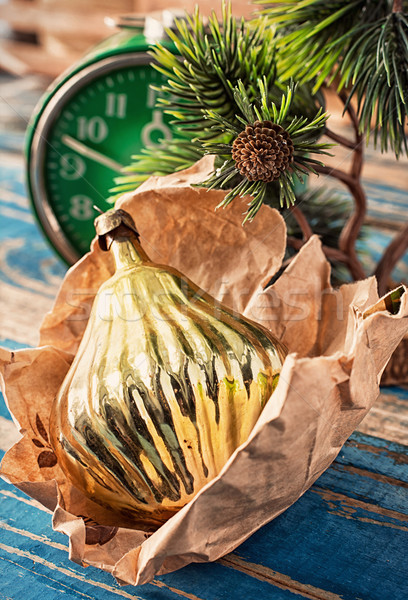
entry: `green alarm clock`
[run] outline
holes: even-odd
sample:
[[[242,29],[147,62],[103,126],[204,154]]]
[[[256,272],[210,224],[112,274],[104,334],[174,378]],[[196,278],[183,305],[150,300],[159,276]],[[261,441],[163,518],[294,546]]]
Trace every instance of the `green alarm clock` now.
[[[156,105],[157,94],[150,84],[160,84],[164,77],[151,66],[151,59],[147,52],[150,46],[159,39],[163,43],[164,25],[155,18],[122,17],[120,23],[120,31],[95,47],[77,64],[53,83],[39,103],[29,125],[26,140],[27,174],[28,190],[35,213],[48,239],[59,254],[68,264],[72,264],[88,251],[94,232],[95,205],[103,211],[111,207],[106,200],[117,176],[121,175],[124,167],[130,163],[131,156],[147,146],[155,145],[163,138],[171,139],[172,133],[168,118]],[[170,42],[164,42],[170,48]]]

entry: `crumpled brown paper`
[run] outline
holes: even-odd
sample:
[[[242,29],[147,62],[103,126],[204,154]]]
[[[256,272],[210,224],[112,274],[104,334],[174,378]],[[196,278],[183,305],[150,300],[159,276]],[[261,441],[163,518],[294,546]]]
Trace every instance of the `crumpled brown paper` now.
[[[264,288],[281,265],[285,246],[285,225],[278,212],[264,206],[253,223],[241,228],[242,212],[236,202],[230,209],[213,212],[224,193],[190,187],[211,169],[211,159],[205,159],[188,171],[162,178],[152,178],[132,194],[125,195],[118,205],[131,213],[141,234],[142,242],[153,261],[177,268],[221,301],[270,329],[289,349],[277,389],[263,411],[247,442],[235,451],[217,478],[208,483],[195,498],[153,534],[131,528],[131,523],[118,523],[110,512],[87,499],[66,481],[48,441],[48,421],[52,402],[78,347],[95,293],[114,270],[109,257],[93,243],[91,252],[68,272],[51,313],[47,315],[41,328],[41,348],[11,352],[0,349],[0,365],[9,406],[24,437],[6,453],[2,466],[2,475],[53,511],[53,527],[70,537],[70,556],[74,561],[96,566],[112,573],[119,581],[134,584],[148,583],[155,575],[170,572],[192,562],[213,561],[231,551],[256,530],[293,504],[334,460],[341,447],[378,397],[380,376],[395,347],[408,330],[408,293],[402,295],[398,314],[391,314],[381,305],[365,314],[378,300],[374,278],[332,290],[329,281],[329,268],[317,237],[312,237],[273,286]]]

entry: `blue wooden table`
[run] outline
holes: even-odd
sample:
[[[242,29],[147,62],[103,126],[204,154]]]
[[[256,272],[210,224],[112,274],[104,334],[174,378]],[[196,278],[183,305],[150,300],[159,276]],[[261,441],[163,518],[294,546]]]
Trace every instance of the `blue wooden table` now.
[[[69,561],[66,536],[52,530],[50,513],[14,487],[0,480],[0,600],[21,600],[86,598],[104,600],[120,597],[151,600],[186,598],[193,600],[251,599],[376,600],[404,600],[408,596],[408,447],[398,442],[406,442],[408,427],[408,391],[401,388],[384,389],[377,405],[344,447],[337,459],[308,492],[286,512],[256,533],[233,553],[212,564],[191,565],[177,572],[156,578],[151,584],[138,587],[120,587],[109,574],[91,567],[83,568]],[[17,125],[0,134],[0,345],[15,348],[36,344],[40,320],[49,308],[66,268],[49,249],[32,217],[24,191],[21,149],[25,114],[21,107],[15,118]],[[4,402],[0,398],[0,457],[16,438],[16,432]],[[27,105],[32,104],[37,92],[35,82],[26,80],[18,84],[24,88]],[[402,202],[407,193],[396,187],[393,193]],[[368,185],[379,192],[372,179]]]
[[[179,571],[156,579],[145,586],[120,588],[110,575],[94,568],[82,568],[69,561],[65,535],[52,531],[50,514],[22,493],[2,481],[0,489],[1,515],[0,530],[0,599],[35,600],[46,594],[48,598],[88,598],[106,600],[118,597],[152,600],[180,598],[215,600],[234,598],[249,600],[267,599],[284,600],[299,598],[334,600],[402,600],[408,597],[407,564],[408,536],[408,448],[358,433],[353,435],[334,464],[298,502],[274,521],[261,529],[233,553],[213,564],[191,565]]]

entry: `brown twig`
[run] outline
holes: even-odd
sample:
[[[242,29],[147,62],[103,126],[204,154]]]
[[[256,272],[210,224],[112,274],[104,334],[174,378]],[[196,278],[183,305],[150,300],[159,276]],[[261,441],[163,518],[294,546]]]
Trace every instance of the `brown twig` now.
[[[328,259],[348,265],[349,263],[349,257],[340,250],[330,247],[323,245],[322,249],[325,255]],[[305,243],[304,241],[298,238],[291,236],[287,236],[287,245],[298,251],[300,250]]]
[[[367,205],[365,193],[360,181],[362,170],[364,156],[363,151],[363,137],[359,130],[359,122],[357,114],[351,104],[347,102],[347,96],[343,91],[339,95],[345,106],[345,109],[349,116],[355,132],[355,141],[353,142],[328,130],[332,139],[337,138],[338,143],[353,150],[353,156],[350,172],[345,172],[340,169],[323,166],[316,166],[316,172],[327,175],[337,179],[347,186],[354,200],[354,210],[345,224],[340,235],[339,242],[339,250],[348,257],[347,265],[352,275],[355,280],[364,278],[365,274],[362,266],[357,254],[355,246],[357,239],[365,218]]]
[[[395,237],[386,249],[374,272],[378,282],[378,287],[380,296],[384,295],[387,291],[388,287],[388,281],[393,269],[397,263],[403,256],[408,249],[408,224],[406,224],[404,228]]]
[[[364,279],[366,275],[356,253],[355,245],[360,229],[363,224],[366,211],[366,199],[364,191],[359,180],[346,172],[334,168],[323,166],[316,166],[315,169],[318,173],[327,175],[337,179],[347,186],[355,202],[355,210],[347,221],[341,233],[339,243],[339,249],[343,257],[347,257],[347,260],[342,260],[348,267],[352,276],[355,280]]]
[[[341,145],[350,149],[354,150],[355,146],[355,143],[351,140],[334,132],[327,127],[325,129],[325,135],[337,143]]]
[[[393,3],[392,13],[399,12],[403,12],[403,1],[401,0],[394,0]]]
[[[334,260],[338,260],[347,265],[354,279],[364,279],[365,274],[356,252],[355,245],[360,231],[365,219],[367,208],[367,202],[365,192],[361,182],[361,177],[364,159],[363,136],[359,129],[359,121],[358,116],[352,104],[347,102],[347,95],[343,91],[339,95],[349,116],[355,132],[355,142],[333,132],[327,128],[326,135],[341,145],[353,150],[352,164],[349,172],[325,166],[317,166],[316,171],[321,174],[327,175],[337,179],[347,187],[354,200],[354,210],[344,226],[340,235],[339,244],[339,249]],[[408,224],[402,231],[397,235],[385,250],[381,259],[378,264],[374,273],[377,278],[379,291],[382,296],[387,290],[389,278],[395,265],[402,257],[408,249]],[[402,1],[394,1],[393,8],[394,13],[402,11]],[[328,258],[333,257],[333,249],[329,248],[324,251]],[[292,239],[291,245],[298,246],[299,239],[295,243]]]
[[[304,214],[301,209],[297,206],[293,206],[289,209],[298,224],[302,232],[303,236],[303,241],[307,241],[313,234],[313,232]]]
[[[361,137],[361,134],[359,132],[359,120],[357,114],[354,109],[353,105],[351,103],[347,103],[348,99],[347,93],[343,91],[342,91],[340,92],[339,93],[339,97],[345,106],[345,109],[349,115],[350,118],[354,129],[358,137]]]
[[[363,143],[363,137],[359,130],[359,119],[351,103],[347,103],[347,95],[342,92],[340,96],[346,108],[355,132],[355,143],[350,174],[352,179],[348,184],[348,188],[354,199],[354,210],[344,226],[339,239],[339,248],[350,257],[349,267],[354,279],[361,279],[365,277],[364,271],[358,258],[355,245],[366,215],[367,209],[367,201],[364,189],[361,184],[361,176],[364,158]]]
[[[353,155],[351,169],[348,173],[339,169],[322,166],[316,168],[316,172],[336,178],[348,188],[354,200],[354,210],[344,226],[339,238],[339,253],[336,259],[347,265],[354,279],[364,279],[365,274],[356,252],[355,245],[360,231],[365,219],[367,208],[367,202],[365,192],[361,182],[362,169],[364,160],[363,137],[359,130],[359,120],[353,106],[347,102],[347,96],[344,92],[339,95],[345,106],[355,132],[355,143],[327,129],[325,134],[343,146],[353,150]],[[402,257],[408,249],[408,224],[402,231],[397,235],[385,250],[381,259],[378,264],[374,273],[377,279],[380,296],[386,294],[389,278],[395,265]],[[394,2],[393,11],[397,12],[402,9],[402,3]],[[327,258],[334,256],[331,248],[329,252],[325,251]]]
[[[346,172],[336,168],[328,166],[316,165],[315,164],[314,168],[318,174],[322,174],[327,175],[336,179],[337,179],[349,187],[353,185],[353,179],[351,175]]]

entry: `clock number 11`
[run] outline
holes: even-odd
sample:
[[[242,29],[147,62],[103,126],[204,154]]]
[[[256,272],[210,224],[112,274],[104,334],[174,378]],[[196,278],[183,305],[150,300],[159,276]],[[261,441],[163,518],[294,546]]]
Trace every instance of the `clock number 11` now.
[[[116,93],[110,92],[106,94],[105,116],[110,117],[114,117],[122,119],[126,117],[127,103],[127,95],[124,93]]]

